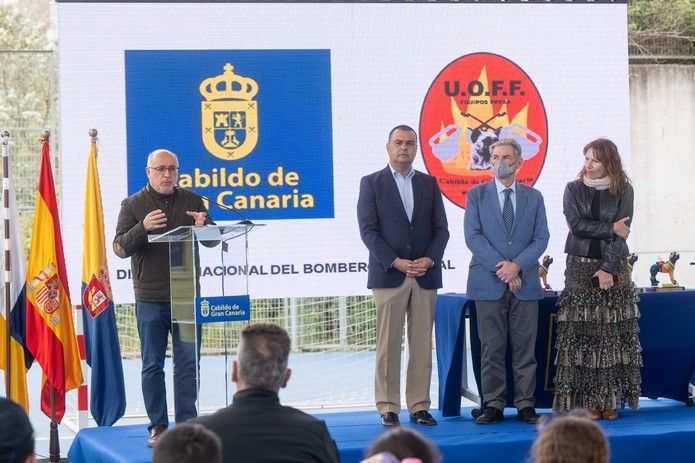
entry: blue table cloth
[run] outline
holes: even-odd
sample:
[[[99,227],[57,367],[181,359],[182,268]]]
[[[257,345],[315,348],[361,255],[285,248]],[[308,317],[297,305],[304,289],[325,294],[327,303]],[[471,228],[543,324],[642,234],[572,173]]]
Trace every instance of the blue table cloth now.
[[[688,398],[688,385],[695,372],[695,289],[675,292],[643,292],[640,296],[640,339],[643,351],[642,396],[650,398],[669,398],[685,402]],[[435,321],[437,357],[439,376],[439,408],[444,416],[460,415],[462,374],[462,363],[464,359],[465,318],[470,317],[471,356],[476,382],[480,385],[480,345],[476,324],[475,304],[463,294],[442,294],[437,297]],[[555,338],[554,321],[556,314],[556,296],[549,296],[539,302],[539,326],[536,347],[536,358],[538,363],[536,387],[536,405],[539,409],[552,407],[554,372],[554,344]],[[508,357],[508,405],[512,405],[513,382]]]

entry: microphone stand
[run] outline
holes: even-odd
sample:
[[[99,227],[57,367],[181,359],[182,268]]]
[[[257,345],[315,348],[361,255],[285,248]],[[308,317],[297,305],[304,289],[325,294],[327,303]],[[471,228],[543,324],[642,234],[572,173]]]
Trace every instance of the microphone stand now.
[[[209,204],[211,203],[216,205],[224,210],[230,211],[237,215],[240,219],[237,224],[244,225],[253,225],[253,222],[238,211],[238,210],[231,206],[213,200],[207,196],[198,193],[192,190],[186,190],[198,196]],[[180,186],[175,188],[183,190]]]
[[[191,190],[187,190],[198,196],[209,204],[211,203],[215,204],[222,209],[230,211],[237,215],[240,220],[236,223],[239,225],[250,226],[249,230],[246,230],[244,234],[247,235],[249,231],[255,224],[236,209],[225,204],[212,200],[208,197]],[[223,340],[225,380],[225,406],[229,406],[229,383],[226,379],[230,377],[229,372],[229,351],[227,335],[227,322],[223,322]],[[225,253],[229,251],[228,241],[235,238],[239,235],[221,239],[220,260],[222,266],[221,279],[221,284],[222,296],[226,296],[225,283],[225,274],[226,266],[224,260]],[[246,253],[248,253],[248,240],[246,240]],[[245,263],[248,268],[248,255]],[[248,280],[246,291],[248,292]]]

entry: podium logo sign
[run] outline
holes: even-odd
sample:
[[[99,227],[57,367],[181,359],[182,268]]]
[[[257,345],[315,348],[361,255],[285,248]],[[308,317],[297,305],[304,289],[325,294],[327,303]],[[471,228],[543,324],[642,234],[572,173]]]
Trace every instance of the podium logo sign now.
[[[237,321],[246,321],[250,320],[250,299],[248,295],[235,295],[233,296],[209,297],[196,297],[195,302],[195,322],[201,324],[206,323]]]

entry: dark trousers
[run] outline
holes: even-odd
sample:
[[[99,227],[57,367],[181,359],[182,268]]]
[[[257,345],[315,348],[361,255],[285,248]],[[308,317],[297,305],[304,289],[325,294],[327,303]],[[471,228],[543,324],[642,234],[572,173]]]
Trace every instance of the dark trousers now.
[[[175,422],[179,423],[197,416],[196,402],[197,398],[197,373],[200,367],[196,364],[195,337],[200,347],[200,330],[198,325],[196,337],[192,328],[187,332],[177,324],[172,327],[171,318],[171,307],[169,303],[136,301],[136,313],[138,332],[141,344],[142,368],[141,376],[143,397],[151,428],[156,425],[169,426],[164,370],[164,365],[169,332],[172,335],[174,390]]]
[[[506,404],[506,388],[507,384],[505,363],[508,335],[511,343],[512,357],[512,366],[514,378],[514,405],[520,410],[526,407],[535,405],[536,364],[535,349],[538,321],[538,300],[525,301],[517,299],[508,288],[502,298],[496,301],[476,301],[477,324],[481,345],[481,383],[484,403],[502,411]]]

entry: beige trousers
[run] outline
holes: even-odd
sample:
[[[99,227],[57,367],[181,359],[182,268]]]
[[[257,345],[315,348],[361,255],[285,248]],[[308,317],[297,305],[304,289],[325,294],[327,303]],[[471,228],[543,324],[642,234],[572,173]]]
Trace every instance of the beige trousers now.
[[[416,279],[406,277],[402,285],[396,288],[385,288],[373,289],[377,316],[375,393],[376,407],[379,414],[390,412],[398,413],[400,409],[400,383],[401,353],[403,332],[406,315],[408,321],[407,338],[409,350],[409,355],[406,376],[406,403],[410,413],[429,409],[431,403],[430,394],[432,347],[432,331],[435,308],[436,290],[425,290],[419,286]]]

